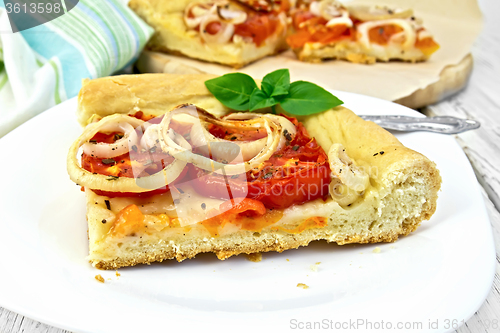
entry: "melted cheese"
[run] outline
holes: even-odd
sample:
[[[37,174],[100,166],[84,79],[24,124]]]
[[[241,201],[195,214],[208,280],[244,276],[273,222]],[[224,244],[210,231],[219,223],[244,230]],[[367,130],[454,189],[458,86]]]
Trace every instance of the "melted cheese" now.
[[[181,191],[172,194],[166,193],[146,198],[116,198],[98,197],[104,207],[104,200],[108,200],[111,208],[110,214],[115,216],[108,218],[108,225],[113,224],[117,217],[131,205],[136,205],[144,217],[145,228],[140,228],[135,232],[159,232],[166,229],[177,228],[187,231],[191,227],[208,231],[213,236],[218,236],[232,234],[243,230],[247,230],[259,232],[264,229],[270,228],[274,230],[279,230],[290,233],[299,233],[307,229],[324,227],[332,213],[344,211],[334,200],[330,199],[326,201],[319,199],[299,205],[294,205],[283,210],[270,210],[263,216],[251,219],[247,218],[236,219],[235,221],[221,223],[215,219],[210,220],[210,212],[218,208],[225,200],[208,198],[198,194],[191,185],[183,184],[178,187]],[[132,233],[131,229],[127,233]]]
[[[146,215],[153,215],[164,214],[171,218],[177,218],[180,226],[185,226],[192,225],[205,220],[209,218],[209,212],[219,208],[220,204],[226,201],[202,196],[195,191],[191,185],[187,184],[181,184],[176,190],[147,198],[132,198],[134,197],[112,198],[109,199],[111,209],[113,213],[117,214],[126,207],[132,204],[137,205],[140,211]]]

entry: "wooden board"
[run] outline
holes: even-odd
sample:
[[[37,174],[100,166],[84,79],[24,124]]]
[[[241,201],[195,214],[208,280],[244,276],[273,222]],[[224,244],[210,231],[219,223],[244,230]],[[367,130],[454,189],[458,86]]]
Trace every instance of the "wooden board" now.
[[[439,80],[423,89],[420,89],[408,96],[394,101],[399,104],[415,109],[419,108],[439,102],[463,89],[468,82],[473,66],[473,59],[471,54],[469,54],[458,64],[445,67],[440,74]]]
[[[415,92],[408,96],[395,100],[396,103],[415,109],[436,103],[456,93],[465,87],[470,76],[473,66],[472,54],[468,54],[459,64],[445,67],[441,73],[437,81],[423,89],[416,90]],[[187,65],[180,61],[173,60],[171,56],[168,57],[161,53],[148,51],[144,51],[139,58],[136,64],[137,69],[143,73],[175,73],[179,74],[204,73],[200,69]],[[361,66],[370,66],[368,65],[358,65]]]

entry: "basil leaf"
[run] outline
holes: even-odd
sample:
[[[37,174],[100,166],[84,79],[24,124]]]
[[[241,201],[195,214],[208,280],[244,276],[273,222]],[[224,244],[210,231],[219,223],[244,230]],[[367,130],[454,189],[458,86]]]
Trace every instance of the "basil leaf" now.
[[[224,105],[232,109],[239,111],[245,111],[249,109],[250,97],[254,90],[258,88],[254,80],[248,75],[241,73],[230,73],[204,82],[208,90]]]
[[[342,104],[344,103],[333,95],[324,89],[312,83],[304,81],[295,81],[290,86],[289,95],[280,102],[281,107],[290,114],[299,115],[308,115],[322,112]]]
[[[269,97],[262,91],[257,88],[256,88],[250,97],[250,106],[249,111],[252,112],[256,110],[276,105],[278,103],[273,97]]]
[[[261,82],[262,89],[267,96],[271,97],[287,95],[289,91],[290,87],[290,74],[288,69],[280,69],[266,75],[263,79],[262,84]]]

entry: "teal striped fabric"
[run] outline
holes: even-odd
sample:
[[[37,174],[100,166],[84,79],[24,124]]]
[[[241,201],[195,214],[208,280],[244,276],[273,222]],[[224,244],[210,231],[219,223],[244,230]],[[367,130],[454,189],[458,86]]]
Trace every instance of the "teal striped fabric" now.
[[[154,31],[131,11],[122,0],[82,0],[69,12],[47,23],[17,33],[5,32],[9,27],[4,0],[0,0],[0,137],[13,128],[33,116],[67,99],[77,95],[81,87],[81,79],[107,76],[126,67],[136,59]],[[26,100],[27,95],[22,89],[30,90],[39,98],[39,102]],[[32,53],[22,61],[16,58],[27,52]],[[39,96],[41,88],[49,96]],[[39,14],[38,19],[44,19],[44,14]],[[25,72],[28,68],[31,72],[27,77]]]

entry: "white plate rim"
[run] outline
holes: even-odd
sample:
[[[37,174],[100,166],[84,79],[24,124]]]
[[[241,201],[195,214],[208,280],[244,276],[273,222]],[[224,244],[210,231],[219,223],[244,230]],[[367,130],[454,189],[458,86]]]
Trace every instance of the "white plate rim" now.
[[[471,305],[461,311],[464,313],[461,318],[468,319],[477,309],[481,305],[490,289],[494,273],[494,247],[488,218],[482,197],[478,197],[477,199],[482,208],[478,215],[483,224],[482,225],[485,237],[490,238],[485,243],[490,250],[485,256],[493,259],[488,267],[485,263],[483,269],[484,276],[489,276],[483,279],[484,282],[489,279],[490,283],[483,286],[482,291],[477,293],[477,299],[471,300]],[[14,311],[26,316],[54,326],[63,328],[74,331],[84,331],[87,329],[78,324],[74,325],[58,318],[43,313],[43,309],[31,309],[27,307],[25,302],[4,302],[2,297],[0,297],[0,305],[6,308]],[[360,110],[360,106],[356,105],[356,100],[362,105],[370,105],[387,106],[388,114],[393,114],[394,110],[409,115],[422,116],[414,111],[398,105],[371,97],[359,95],[353,93],[339,92],[333,92],[342,99],[347,101],[346,106],[352,109],[357,113],[364,113]],[[0,140],[0,145],[14,137],[21,135],[26,128],[35,125],[43,119],[57,113],[64,109],[70,109],[70,111],[65,111],[73,113],[73,108],[76,103],[74,98],[63,103],[32,119],[19,127]],[[479,193],[479,185],[477,181],[472,185],[477,189],[476,194]],[[7,281],[5,277],[0,277],[3,286]],[[472,173],[472,169],[469,167],[468,173]],[[0,220],[0,228],[2,222]],[[455,143],[457,148],[459,146]],[[0,291],[2,286],[0,284]]]

